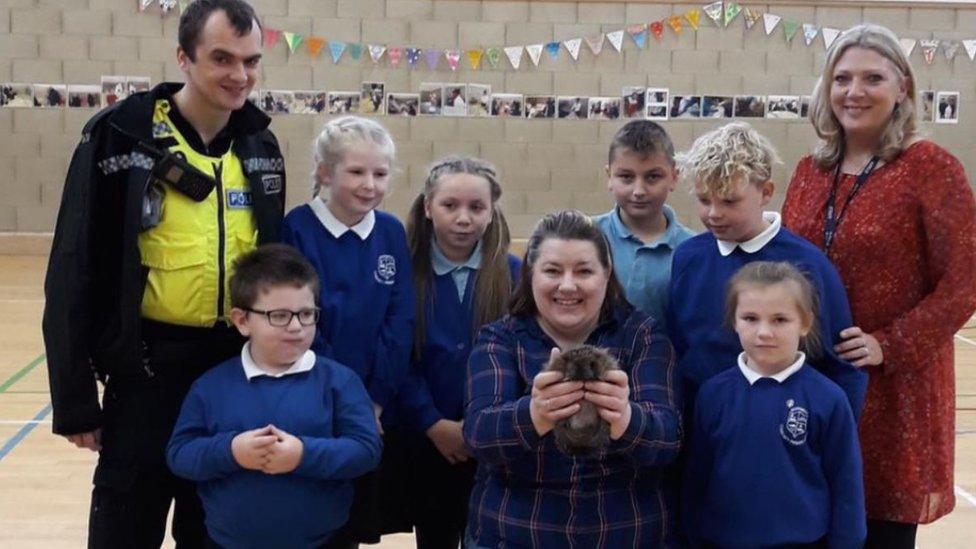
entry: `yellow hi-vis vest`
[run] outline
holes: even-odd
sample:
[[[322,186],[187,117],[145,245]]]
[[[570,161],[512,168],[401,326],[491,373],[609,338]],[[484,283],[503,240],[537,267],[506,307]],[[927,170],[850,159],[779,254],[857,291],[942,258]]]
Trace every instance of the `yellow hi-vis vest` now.
[[[257,231],[252,209],[251,192],[240,161],[230,149],[220,157],[207,156],[193,149],[169,118],[170,104],[166,99],[157,101],[153,118],[153,138],[173,137],[176,142],[168,150],[182,155],[188,163],[216,179],[216,187],[204,201],[196,202],[160,181],[152,182],[163,194],[161,216],[159,224],[141,233],[138,242],[142,265],[148,268],[148,278],[141,305],[141,313],[144,318],[166,323],[198,327],[213,326],[217,321],[229,319],[230,304],[228,283],[235,258],[256,248]]]

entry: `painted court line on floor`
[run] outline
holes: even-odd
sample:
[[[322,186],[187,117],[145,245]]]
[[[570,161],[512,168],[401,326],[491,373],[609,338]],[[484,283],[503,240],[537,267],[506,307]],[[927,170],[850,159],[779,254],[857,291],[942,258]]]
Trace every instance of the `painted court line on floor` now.
[[[36,423],[29,423],[22,428],[0,448],[0,463],[5,458],[7,454],[15,448],[37,425],[39,421],[44,419],[52,410],[51,404],[47,404],[33,419]]]
[[[0,393],[7,391],[10,387],[22,378],[45,359],[46,356],[43,352],[27,365],[14,374],[1,385],[0,386]]]
[[[966,500],[972,506],[976,507],[976,496],[975,496],[957,485],[955,487],[955,490],[956,495]]]
[[[973,340],[965,337],[958,334],[955,334],[955,338],[960,340],[973,346],[976,346],[976,341]]]

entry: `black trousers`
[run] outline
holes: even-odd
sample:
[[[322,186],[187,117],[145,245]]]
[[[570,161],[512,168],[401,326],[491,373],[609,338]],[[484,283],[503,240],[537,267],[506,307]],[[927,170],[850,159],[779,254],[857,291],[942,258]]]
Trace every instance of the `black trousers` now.
[[[867,536],[865,549],[914,549],[918,524],[869,519],[867,519]]]
[[[203,510],[193,483],[179,478],[170,472],[165,462],[165,450],[184,398],[192,382],[209,368],[240,353],[244,340],[233,328],[224,327],[208,329],[184,328],[147,323],[144,327],[144,370],[124,376],[110,376],[104,392],[103,407],[102,447],[94,475],[89,524],[89,548],[158,548],[163,542],[170,503],[175,499],[173,534],[179,548],[204,548],[207,543]]]
[[[453,465],[446,460],[426,436],[420,434],[410,437],[407,448],[411,473],[408,478],[408,494],[414,522],[418,549],[456,549],[463,538],[467,521],[469,500],[474,480],[476,465],[473,459]]]

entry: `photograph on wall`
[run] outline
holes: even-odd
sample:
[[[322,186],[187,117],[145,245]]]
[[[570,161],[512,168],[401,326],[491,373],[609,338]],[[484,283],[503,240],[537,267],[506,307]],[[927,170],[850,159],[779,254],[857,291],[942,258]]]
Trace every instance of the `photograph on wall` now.
[[[435,116],[439,116],[442,110],[443,96],[443,85],[438,83],[421,83],[419,88],[420,108],[420,115]]]
[[[645,117],[654,120],[667,120],[669,108],[669,89],[659,88],[649,88],[646,93],[646,102]]]
[[[960,95],[958,92],[939,91],[936,96],[936,123],[951,124],[957,124],[959,119],[959,107],[960,103],[959,99]]]
[[[253,89],[248,95],[247,100],[255,106],[260,108],[260,101],[261,91],[257,89]],[[70,94],[70,86],[69,88],[69,96]]]
[[[622,88],[621,98],[622,102],[622,115],[626,118],[637,118],[645,116],[645,108],[647,97],[647,87],[626,86]]]
[[[67,87],[64,85],[38,84],[33,84],[33,90],[34,106],[42,108],[61,108],[65,106],[67,98]]]
[[[124,100],[128,96],[127,77],[123,76],[101,76],[101,104],[106,107],[113,105],[118,101]]]
[[[799,96],[791,96],[769,95],[767,99],[766,114],[766,118],[779,119],[800,119],[800,100]]]
[[[385,96],[385,84],[381,82],[363,82],[361,86],[361,92],[359,105],[361,114],[381,114],[384,112],[383,103]]]
[[[101,108],[101,90],[99,86],[95,85],[70,85],[67,87],[68,99],[67,107],[71,108]]]
[[[588,97],[572,96],[559,96],[557,99],[557,116],[561,119],[586,119],[588,112]]]
[[[591,97],[589,100],[589,111],[588,118],[592,120],[614,120],[620,117],[621,109],[621,97]]]
[[[467,90],[468,116],[473,117],[486,117],[491,116],[490,112],[491,104],[491,86],[482,84],[467,84]]]
[[[350,114],[360,112],[360,93],[354,92],[329,92],[327,96],[327,104],[328,114]]]
[[[761,118],[765,117],[766,104],[766,100],[765,96],[749,95],[736,96],[734,102],[734,117],[739,118]]]
[[[919,101],[920,103],[918,111],[921,122],[934,122],[935,102],[935,91],[931,90],[922,90],[919,95]]]
[[[496,94],[492,94],[491,112],[492,116],[503,117],[522,117],[523,113],[523,96],[520,94]]]
[[[420,98],[419,94],[413,93],[400,93],[388,92],[386,101],[387,114],[393,116],[417,116],[420,108]]]
[[[732,118],[733,114],[733,108],[734,100],[732,96],[704,96],[702,100],[702,118]]]
[[[525,96],[525,110],[527,118],[554,118],[556,114],[556,100],[555,96]]]
[[[11,108],[31,108],[34,106],[33,93],[33,88],[31,84],[10,83],[5,83],[0,86],[0,96],[3,96],[0,100],[0,105]]]
[[[671,97],[671,101],[670,118],[675,119],[695,119],[700,118],[701,112],[701,96],[690,96],[677,95]]]
[[[294,92],[287,90],[262,90],[261,106],[259,105],[265,113],[270,115],[279,114],[286,114],[290,113],[294,100]]]
[[[809,113],[809,109],[811,101],[811,96],[800,96],[800,118],[806,118]]]
[[[444,102],[441,114],[445,116],[466,116],[467,112],[466,85],[462,84],[444,84],[442,94]]]
[[[294,100],[290,112],[294,114],[317,114],[325,111],[326,101],[326,92],[312,91],[294,91]]]
[[[150,90],[151,86],[151,81],[150,77],[140,76],[128,76],[126,79],[126,83],[128,95],[136,93]]]

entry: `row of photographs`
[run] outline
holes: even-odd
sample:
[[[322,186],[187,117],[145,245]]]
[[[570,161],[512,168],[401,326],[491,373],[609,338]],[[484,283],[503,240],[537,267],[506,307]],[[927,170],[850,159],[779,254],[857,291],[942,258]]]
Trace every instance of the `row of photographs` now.
[[[800,119],[807,117],[810,96],[780,95],[671,95],[668,88],[624,87],[620,96],[598,97],[491,93],[491,86],[479,84],[421,83],[418,93],[387,92],[383,82],[363,82],[360,91],[343,92],[266,90],[253,91],[249,99],[268,114],[384,114],[392,116],[443,116],[545,118],[611,120],[621,118],[673,119],[738,118]],[[144,77],[102,77],[102,85],[0,84],[0,106],[53,108],[64,107],[100,108],[111,105],[132,93],[149,89],[149,79]],[[959,123],[959,92],[923,90],[920,94],[920,117],[922,122]]]

